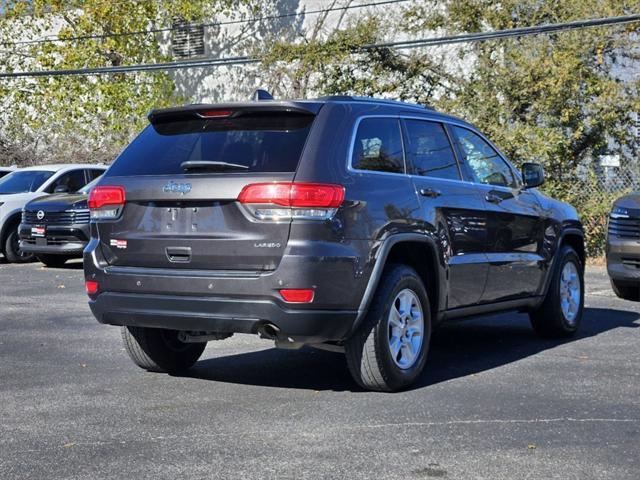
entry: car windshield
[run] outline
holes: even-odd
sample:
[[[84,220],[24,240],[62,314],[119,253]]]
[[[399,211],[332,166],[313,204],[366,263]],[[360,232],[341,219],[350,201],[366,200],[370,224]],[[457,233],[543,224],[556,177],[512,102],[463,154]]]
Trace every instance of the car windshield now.
[[[14,194],[19,193],[34,192],[48,179],[56,172],[50,171],[26,170],[28,171],[16,171],[0,179],[0,195],[5,194]]]
[[[100,176],[95,179],[77,191],[77,193],[84,194],[88,194],[95,184],[100,180],[101,176]]]

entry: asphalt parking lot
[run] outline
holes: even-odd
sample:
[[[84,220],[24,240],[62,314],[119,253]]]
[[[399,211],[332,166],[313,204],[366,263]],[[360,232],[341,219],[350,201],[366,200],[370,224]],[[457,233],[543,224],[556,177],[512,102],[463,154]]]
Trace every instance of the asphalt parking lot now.
[[[86,306],[80,262],[60,269],[47,269],[37,263],[26,265],[0,264],[0,479],[346,478],[610,479],[639,479],[640,473],[640,305],[615,299],[603,268],[588,269],[586,314],[580,336],[565,342],[539,340],[531,331],[526,315],[508,314],[448,325],[435,333],[427,370],[414,389],[394,395],[359,391],[348,374],[343,355],[315,350],[287,351],[273,349],[269,342],[241,334],[209,345],[200,362],[185,376],[176,377],[147,373],[132,365],[121,345],[119,328],[97,325]]]

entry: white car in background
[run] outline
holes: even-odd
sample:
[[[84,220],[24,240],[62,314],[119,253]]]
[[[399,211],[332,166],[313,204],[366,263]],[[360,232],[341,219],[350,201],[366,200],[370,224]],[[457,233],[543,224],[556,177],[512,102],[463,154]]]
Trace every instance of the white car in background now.
[[[29,201],[42,196],[54,193],[75,192],[94,179],[103,174],[107,167],[99,165],[83,164],[60,164],[29,167],[16,170],[0,179],[0,251],[8,262],[25,262],[33,260],[33,254],[23,253],[19,247],[18,227],[21,220],[22,209]]]

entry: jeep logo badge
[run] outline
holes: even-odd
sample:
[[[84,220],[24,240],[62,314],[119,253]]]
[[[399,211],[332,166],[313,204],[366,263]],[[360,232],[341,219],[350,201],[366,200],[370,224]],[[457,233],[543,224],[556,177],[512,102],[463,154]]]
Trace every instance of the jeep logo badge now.
[[[177,183],[170,180],[163,188],[164,193],[179,193],[183,195],[191,191],[192,187],[190,183]]]
[[[36,215],[36,216],[38,220],[42,220],[45,216],[45,212],[41,210],[39,210]]]

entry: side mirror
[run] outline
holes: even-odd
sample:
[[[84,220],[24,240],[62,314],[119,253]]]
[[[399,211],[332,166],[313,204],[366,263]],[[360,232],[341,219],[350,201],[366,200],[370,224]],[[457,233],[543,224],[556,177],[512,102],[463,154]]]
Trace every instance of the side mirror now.
[[[534,163],[524,163],[522,166],[522,175],[525,189],[538,187],[543,184],[545,179],[544,176],[544,170],[541,164]]]
[[[69,187],[66,185],[59,185],[55,187],[54,192],[55,193],[69,193]]]

